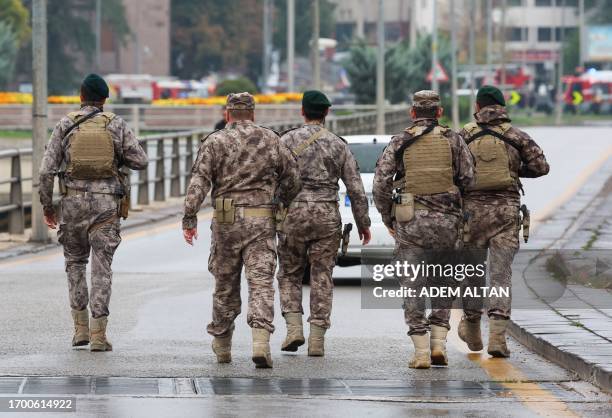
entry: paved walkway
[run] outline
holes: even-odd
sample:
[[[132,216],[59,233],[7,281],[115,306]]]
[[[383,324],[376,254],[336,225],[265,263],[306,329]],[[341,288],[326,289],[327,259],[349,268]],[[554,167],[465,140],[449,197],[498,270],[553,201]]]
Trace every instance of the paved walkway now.
[[[578,374],[582,379],[593,382],[605,390],[612,392],[612,273],[612,159],[591,177],[580,191],[551,218],[537,229],[534,242],[521,251],[516,259],[513,295],[512,334],[522,343],[532,350]]]

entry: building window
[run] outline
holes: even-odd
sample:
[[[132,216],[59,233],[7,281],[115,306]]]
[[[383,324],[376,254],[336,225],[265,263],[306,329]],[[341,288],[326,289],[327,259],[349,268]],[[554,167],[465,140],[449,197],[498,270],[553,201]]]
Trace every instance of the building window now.
[[[537,36],[538,42],[551,42],[552,40],[552,28],[548,27],[541,27],[537,29]]]
[[[507,6],[510,7],[518,7],[522,6],[522,0],[507,0]]]
[[[564,39],[570,39],[575,35],[576,35],[578,29],[575,27],[566,27],[564,31]],[[559,41],[561,38],[561,29],[562,28],[559,27],[555,28],[555,40]]]
[[[536,7],[548,7],[552,6],[552,0],[536,0],[535,3]]]
[[[519,27],[508,27],[507,30],[506,40],[512,42],[519,42],[525,40],[523,35],[524,31],[525,28]]]

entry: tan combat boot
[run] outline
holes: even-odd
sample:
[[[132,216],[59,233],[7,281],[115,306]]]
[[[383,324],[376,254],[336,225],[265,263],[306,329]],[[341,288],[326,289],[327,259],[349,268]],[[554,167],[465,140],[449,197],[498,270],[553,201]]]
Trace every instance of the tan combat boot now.
[[[315,356],[317,357],[324,356],[324,337],[326,330],[325,328],[316,325],[310,324],[310,331],[308,341],[308,356]]]
[[[233,333],[233,327],[228,332],[226,336],[220,337],[214,337],[212,344],[212,349],[215,354],[217,358],[217,363],[229,363],[232,361],[231,354],[232,337]]]
[[[252,328],[253,348],[253,352],[252,361],[256,364],[256,368],[272,368],[273,364],[270,351],[269,338],[270,340],[270,333],[266,329],[260,328]]]
[[[463,317],[460,322],[458,328],[458,334],[461,340],[465,342],[471,351],[479,351],[483,349],[483,345],[481,335],[480,318],[476,321],[471,321]]]
[[[504,358],[510,356],[510,352],[508,348],[506,343],[505,332],[509,322],[509,320],[493,319],[491,318],[489,322],[489,333],[488,352],[491,356],[496,357],[500,357]]]
[[[410,360],[409,365],[410,368],[421,369],[427,369],[431,367],[430,342],[430,338],[427,333],[422,335],[412,335],[410,336],[412,340],[415,350],[413,358]]]
[[[81,311],[73,310],[71,312],[75,328],[74,335],[72,341],[72,347],[83,346],[89,344],[89,314],[87,308]]]
[[[305,342],[305,340],[303,332],[302,315],[301,313],[287,313],[284,315],[285,319],[287,328],[287,335],[282,345],[281,350],[291,352],[296,352],[299,346],[302,346]]]
[[[446,339],[448,331],[448,328],[432,325],[431,328],[430,344],[431,350],[431,364],[436,365],[444,366],[448,365],[448,361],[446,349]]]
[[[106,317],[99,318],[91,318],[90,323],[90,351],[95,352],[108,351],[112,351],[112,347],[111,343],[107,340],[106,335],[106,330],[108,318]]]

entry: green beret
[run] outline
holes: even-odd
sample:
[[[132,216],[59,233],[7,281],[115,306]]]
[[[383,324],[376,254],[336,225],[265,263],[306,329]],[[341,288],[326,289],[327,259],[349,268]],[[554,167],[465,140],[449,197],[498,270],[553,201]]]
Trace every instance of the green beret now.
[[[109,88],[107,84],[103,78],[96,74],[90,74],[82,81],[82,87],[84,87],[88,93],[92,95],[91,99],[100,100],[105,99],[109,97]]]
[[[486,85],[481,87],[478,91],[476,99],[479,106],[483,107],[493,105],[497,105],[506,106],[505,98],[502,92],[498,88],[488,85]]]
[[[310,90],[303,93],[302,104],[303,108],[307,109],[318,110],[324,110],[332,106],[331,102],[329,100],[325,94],[320,91],[316,90]]]

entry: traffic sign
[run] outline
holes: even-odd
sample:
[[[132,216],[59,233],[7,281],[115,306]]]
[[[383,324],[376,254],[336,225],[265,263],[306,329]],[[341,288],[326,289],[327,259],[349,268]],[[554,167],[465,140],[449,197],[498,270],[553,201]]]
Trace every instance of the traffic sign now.
[[[519,103],[521,99],[521,95],[516,91],[514,91],[514,90],[510,92],[510,99],[509,101],[510,105],[515,105]]]
[[[449,77],[447,73],[444,68],[443,68],[439,62],[437,62],[434,68],[431,69],[426,78],[427,81],[430,82],[432,81],[434,74],[434,69],[435,71],[435,76],[437,81],[440,82],[447,82],[449,81]]]
[[[583,101],[584,100],[583,96],[580,92],[576,91],[575,90],[572,94],[572,104],[575,105],[580,105]]]

